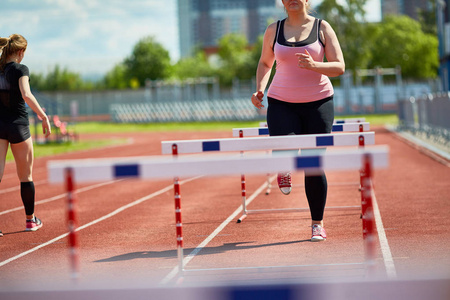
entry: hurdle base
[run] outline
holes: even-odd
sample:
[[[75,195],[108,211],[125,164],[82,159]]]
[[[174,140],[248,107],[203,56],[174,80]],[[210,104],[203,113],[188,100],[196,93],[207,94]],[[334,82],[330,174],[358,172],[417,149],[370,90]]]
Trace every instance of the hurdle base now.
[[[246,210],[246,213],[241,216],[237,221],[237,223],[241,223],[248,215],[253,214],[259,214],[278,213],[282,213],[303,212],[308,212],[311,210],[308,208],[283,208],[279,209],[264,209],[250,210]],[[358,206],[342,206],[326,207],[325,210],[330,211],[359,211],[361,210],[361,206],[356,205]]]
[[[352,263],[319,264],[291,265],[269,266],[260,266],[240,267],[218,268],[194,269],[185,269],[184,272],[186,277],[193,276],[231,275],[236,274],[260,274],[263,272],[268,274],[272,273],[287,272],[285,273],[294,272],[302,272],[314,270],[318,271],[323,270],[338,270],[342,269],[344,271],[350,268],[359,274],[362,278],[367,276],[366,266],[365,262],[356,262]]]
[[[241,223],[247,216],[247,213],[243,214],[237,221],[237,223]]]

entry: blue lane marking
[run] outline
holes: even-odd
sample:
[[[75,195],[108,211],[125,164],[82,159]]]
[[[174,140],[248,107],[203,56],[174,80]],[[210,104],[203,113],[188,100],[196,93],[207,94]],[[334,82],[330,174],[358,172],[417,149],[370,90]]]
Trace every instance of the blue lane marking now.
[[[139,165],[135,164],[132,164],[128,165],[118,165],[114,166],[114,176],[115,178],[122,177],[138,177],[139,175]]]
[[[210,151],[220,151],[220,142],[218,141],[211,141],[209,142],[203,142],[202,145],[202,150],[203,152]]]
[[[343,125],[333,125],[332,131],[335,132],[342,132],[343,130]]]
[[[259,128],[259,135],[269,135],[269,129],[267,128]]]
[[[334,144],[334,140],[333,136],[318,136],[320,137],[316,137],[316,146],[333,146]]]
[[[319,156],[312,156],[308,157],[297,157],[296,160],[296,167],[297,169],[310,168],[320,168],[321,166],[321,157]]]
[[[345,120],[337,120],[336,123],[339,124],[344,124],[345,122]]]

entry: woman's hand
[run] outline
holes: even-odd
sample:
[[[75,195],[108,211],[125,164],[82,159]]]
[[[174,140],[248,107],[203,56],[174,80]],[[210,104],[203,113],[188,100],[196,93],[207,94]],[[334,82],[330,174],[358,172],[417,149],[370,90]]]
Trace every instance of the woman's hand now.
[[[302,68],[303,69],[310,69],[310,70],[314,68],[315,61],[312,58],[308,51],[305,48],[305,53],[296,53],[295,55],[297,56],[298,60],[298,67]]]
[[[45,136],[46,139],[51,133],[51,127],[50,122],[47,116],[44,116],[44,118],[42,118],[42,125],[43,133]]]
[[[257,92],[253,94],[251,99],[253,104],[256,108],[260,109],[264,107],[262,104],[264,93],[260,91]]]

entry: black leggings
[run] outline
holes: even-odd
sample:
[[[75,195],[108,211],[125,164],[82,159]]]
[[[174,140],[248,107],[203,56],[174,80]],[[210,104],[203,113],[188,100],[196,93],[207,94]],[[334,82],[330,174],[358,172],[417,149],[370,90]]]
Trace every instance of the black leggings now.
[[[334,117],[334,109],[333,96],[321,100],[305,103],[290,103],[274,99],[269,97],[268,101],[267,120],[270,136],[289,135],[331,133]],[[327,194],[327,180],[324,172],[320,175],[311,176],[305,175],[305,190],[311,213],[312,220],[320,222],[323,218]]]

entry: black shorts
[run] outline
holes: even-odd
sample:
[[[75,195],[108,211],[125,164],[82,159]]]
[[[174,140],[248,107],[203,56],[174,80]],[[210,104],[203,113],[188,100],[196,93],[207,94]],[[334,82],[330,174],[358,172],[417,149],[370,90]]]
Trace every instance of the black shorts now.
[[[10,124],[4,123],[0,121],[0,139],[2,139],[6,140],[12,144],[14,144],[22,142],[26,140],[31,137],[30,128],[29,130],[29,125],[21,124]]]

